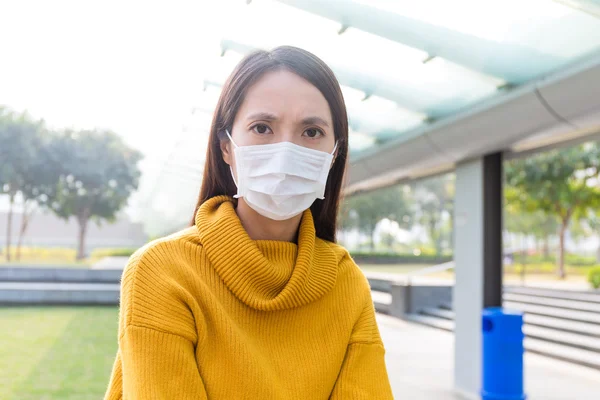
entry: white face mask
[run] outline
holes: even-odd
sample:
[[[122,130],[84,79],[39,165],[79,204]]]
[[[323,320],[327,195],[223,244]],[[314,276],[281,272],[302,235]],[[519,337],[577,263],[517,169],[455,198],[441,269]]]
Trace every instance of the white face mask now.
[[[235,147],[234,151],[236,164],[237,182],[230,166],[231,172],[238,190],[236,198],[243,197],[246,203],[259,214],[274,220],[286,220],[298,215],[310,207],[316,199],[323,199],[327,180],[337,142],[332,153],[328,153],[303,147],[289,142],[285,142],[263,145],[237,146],[227,130],[226,133]]]

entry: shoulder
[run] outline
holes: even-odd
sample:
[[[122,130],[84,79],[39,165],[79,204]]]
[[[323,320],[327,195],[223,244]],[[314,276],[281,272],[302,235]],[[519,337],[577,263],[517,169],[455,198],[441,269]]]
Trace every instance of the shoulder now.
[[[199,245],[195,241],[196,234],[192,227],[153,241],[139,249],[131,256],[123,272],[121,283],[121,312],[124,324],[148,327],[175,334],[173,327],[166,326],[165,322],[172,318],[174,311],[180,309],[183,314],[190,297],[185,287],[192,273],[192,260],[196,260],[195,252],[199,250]],[[163,320],[158,325],[153,322]]]
[[[192,244],[197,243],[199,246],[199,241],[197,238],[197,231],[195,227],[190,227],[167,236],[151,241],[136,251],[130,258],[130,262],[134,261],[138,262],[149,261],[152,257],[160,256],[165,254],[177,256],[179,248],[185,246],[186,242]]]
[[[333,252],[338,262],[338,283],[343,284],[348,284],[352,286],[354,290],[358,290],[362,293],[366,293],[370,298],[370,288],[368,280],[364,273],[356,263],[346,248],[336,243],[322,240],[322,242],[327,244]]]
[[[153,264],[163,264],[167,262],[185,257],[186,253],[191,250],[195,250],[194,246],[201,247],[197,238],[196,227],[190,227],[164,237],[154,240],[139,248],[130,258],[125,271],[130,273]]]
[[[191,228],[187,228],[171,235],[151,241],[133,253],[129,259],[123,273],[122,283],[130,283],[141,275],[151,274],[157,277],[168,275],[173,272],[171,266],[176,265],[178,261],[183,261],[187,257],[187,253],[195,250],[193,246],[186,246],[186,244],[194,241],[194,233]]]

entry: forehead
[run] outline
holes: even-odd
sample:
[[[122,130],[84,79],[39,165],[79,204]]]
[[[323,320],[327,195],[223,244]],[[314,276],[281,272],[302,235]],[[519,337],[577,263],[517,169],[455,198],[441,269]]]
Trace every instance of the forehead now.
[[[303,78],[287,70],[280,70],[266,73],[249,88],[237,116],[244,118],[247,114],[259,111],[272,113],[281,118],[321,117],[332,125],[332,118],[329,106],[325,98],[319,89]]]

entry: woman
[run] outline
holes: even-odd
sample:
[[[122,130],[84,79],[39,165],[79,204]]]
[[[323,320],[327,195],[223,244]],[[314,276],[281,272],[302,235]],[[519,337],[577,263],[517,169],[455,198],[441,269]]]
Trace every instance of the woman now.
[[[391,399],[392,395],[384,361],[384,349],[377,326],[368,282],[345,250],[334,242],[339,199],[348,149],[348,127],[346,111],[340,87],[331,70],[313,54],[293,47],[280,47],[270,52],[258,51],[247,56],[232,73],[222,91],[212,123],[202,186],[192,226],[178,233],[153,242],[133,254],[122,278],[118,352],[105,399]]]

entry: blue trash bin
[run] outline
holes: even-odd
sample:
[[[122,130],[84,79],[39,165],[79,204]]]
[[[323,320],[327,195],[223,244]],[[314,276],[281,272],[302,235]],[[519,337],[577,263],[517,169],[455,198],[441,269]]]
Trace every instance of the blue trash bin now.
[[[523,322],[523,314],[518,311],[507,310],[500,307],[483,309],[482,315],[483,355],[482,378],[482,386],[481,395],[483,400],[526,400],[523,384],[523,358],[524,350],[523,343],[524,335],[522,330]]]

